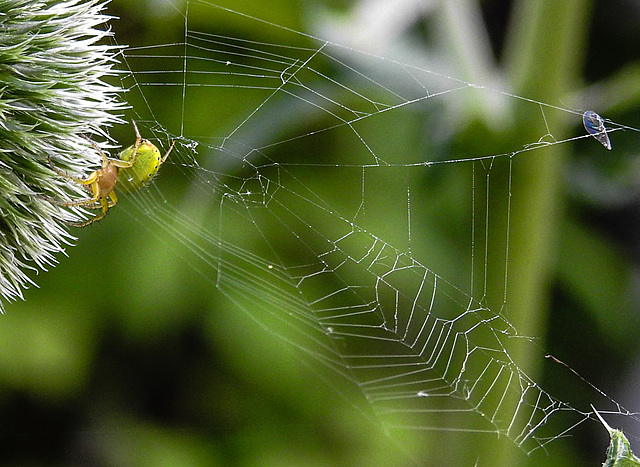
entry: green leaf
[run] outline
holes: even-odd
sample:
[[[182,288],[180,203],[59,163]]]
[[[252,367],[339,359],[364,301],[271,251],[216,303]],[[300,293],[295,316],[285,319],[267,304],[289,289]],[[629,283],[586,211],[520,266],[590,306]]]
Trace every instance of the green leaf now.
[[[607,458],[602,467],[640,467],[640,460],[632,452],[629,442],[621,430],[612,429],[604,420],[600,414],[593,408],[595,413],[610,434],[611,441],[607,450]]]

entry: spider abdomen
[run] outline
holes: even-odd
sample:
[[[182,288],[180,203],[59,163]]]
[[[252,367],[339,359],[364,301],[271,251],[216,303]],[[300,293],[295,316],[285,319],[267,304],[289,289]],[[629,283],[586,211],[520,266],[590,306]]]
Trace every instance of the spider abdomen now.
[[[118,190],[125,194],[134,192],[146,186],[157,173],[162,162],[162,158],[159,150],[154,144],[145,139],[140,144],[137,151],[134,164],[130,167],[124,167],[119,169],[118,180]],[[132,145],[121,152],[118,158],[123,161],[129,161],[133,154],[134,146]]]

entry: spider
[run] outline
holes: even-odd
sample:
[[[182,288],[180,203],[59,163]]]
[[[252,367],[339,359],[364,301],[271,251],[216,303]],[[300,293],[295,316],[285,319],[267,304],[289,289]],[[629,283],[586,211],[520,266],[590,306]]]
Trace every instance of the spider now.
[[[87,138],[93,147],[102,157],[102,166],[85,178],[74,177],[54,166],[48,154],[49,165],[59,175],[82,185],[92,194],[92,198],[68,202],[50,201],[62,206],[79,206],[91,209],[101,209],[100,213],[84,222],[76,223],[69,222],[70,225],[77,227],[84,227],[105,217],[110,209],[119,202],[114,189],[117,182],[119,191],[125,193],[132,193],[145,186],[156,174],[171,152],[175,144],[174,140],[165,155],[161,157],[159,149],[151,142],[142,138],[135,122],[132,120],[136,138],[134,144],[120,152],[117,159],[110,158],[92,141]]]

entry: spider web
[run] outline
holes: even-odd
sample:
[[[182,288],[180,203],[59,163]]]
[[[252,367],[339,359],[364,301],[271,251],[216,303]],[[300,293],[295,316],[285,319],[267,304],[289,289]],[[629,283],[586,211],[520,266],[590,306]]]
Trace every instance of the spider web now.
[[[550,157],[577,144],[596,144],[580,128],[582,111],[559,107],[453,77],[424,66],[388,59],[281,27],[204,1],[192,0],[179,12],[185,20],[184,42],[130,47],[125,51],[123,84],[139,125],[167,146],[172,137],[179,140],[164,169],[189,183],[184,196],[168,197],[161,188],[162,177],[148,189],[134,195],[123,209],[164,240],[184,246],[184,260],[268,332],[292,345],[344,398],[351,398],[348,387],[355,388],[365,401],[360,408],[418,459],[427,447],[456,433],[472,440],[476,447],[490,439],[507,439],[527,454],[545,451],[593,416],[589,403],[612,413],[632,415],[601,392],[579,409],[545,391],[533,378],[545,356],[536,338],[520,333],[511,322],[510,284],[517,259],[509,240],[521,219],[513,214],[513,201],[527,195],[520,190],[521,165],[526,159]],[[268,28],[275,38],[274,43],[217,35],[196,24],[197,12],[214,10],[223,21],[246,23],[246,28]],[[472,117],[486,124],[487,142],[451,148],[451,137]],[[528,115],[537,133],[509,139],[508,145],[488,137],[518,115]],[[158,115],[163,96],[181,103],[177,126]],[[235,114],[235,123],[227,129],[212,125],[220,114]],[[576,133],[567,137],[553,122],[575,120]],[[610,130],[624,128],[607,120]],[[473,114],[482,102],[483,115]],[[467,460],[477,459],[473,448]],[[234,102],[226,96],[232,87]]]

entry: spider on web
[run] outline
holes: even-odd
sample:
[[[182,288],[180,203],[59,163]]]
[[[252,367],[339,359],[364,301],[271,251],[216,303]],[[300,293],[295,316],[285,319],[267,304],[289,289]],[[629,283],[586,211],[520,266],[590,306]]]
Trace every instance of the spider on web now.
[[[119,190],[125,193],[132,193],[147,185],[156,174],[171,152],[177,140],[174,140],[165,154],[161,157],[159,149],[148,140],[142,138],[135,122],[132,120],[136,138],[135,143],[119,153],[117,158],[110,158],[91,140],[87,138],[93,147],[102,156],[102,166],[85,178],[74,177],[55,167],[49,155],[47,157],[50,166],[58,175],[73,181],[81,185],[92,194],[91,198],[66,202],[47,199],[55,204],[67,207],[74,206],[84,207],[90,209],[101,209],[100,213],[83,222],[69,224],[76,227],[84,227],[104,218],[110,209],[118,203],[118,199],[114,190],[117,183]]]

